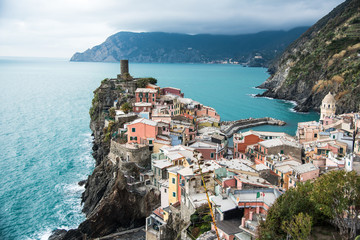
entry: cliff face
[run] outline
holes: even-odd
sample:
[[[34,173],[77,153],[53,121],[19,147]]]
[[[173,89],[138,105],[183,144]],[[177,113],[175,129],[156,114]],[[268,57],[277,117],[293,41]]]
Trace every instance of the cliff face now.
[[[86,215],[86,220],[76,229],[67,231],[63,230],[56,230],[49,239],[71,239],[96,238],[127,229],[145,225],[145,219],[160,202],[160,197],[159,192],[153,190],[143,191],[139,191],[135,188],[129,188],[125,175],[134,176],[139,176],[139,169],[137,165],[132,163],[120,165],[115,163],[108,158],[110,147],[110,136],[120,127],[125,123],[121,122],[105,127],[104,122],[105,112],[113,106],[114,100],[118,99],[120,104],[126,101],[131,101],[131,96],[125,96],[116,89],[113,81],[104,80],[99,88],[94,91],[94,97],[90,111],[91,121],[90,126],[93,132],[94,139],[93,146],[93,155],[96,161],[96,166],[92,174],[88,177],[85,187],[85,191],[82,196],[83,207],[83,211]]]
[[[120,32],[107,38],[105,42],[82,53],[76,53],[72,56],[71,61],[95,61],[114,62],[123,59],[128,59],[132,62],[142,62],[149,63],[153,62],[186,63],[206,63],[230,59],[251,66],[268,66],[269,61],[284,50],[290,43],[306,31],[307,27],[301,27],[286,31],[272,31],[253,34],[235,35],[208,35],[204,34],[198,35],[177,34],[169,33],[142,33]]]
[[[359,110],[360,90],[360,0],[347,0],[321,19],[298,39],[289,46],[284,52],[269,68],[271,76],[268,80],[259,87],[268,89],[261,96],[290,100],[295,100],[298,104],[296,110],[300,111],[319,110],[320,105],[323,98],[329,91],[336,95],[338,113],[350,112]]]

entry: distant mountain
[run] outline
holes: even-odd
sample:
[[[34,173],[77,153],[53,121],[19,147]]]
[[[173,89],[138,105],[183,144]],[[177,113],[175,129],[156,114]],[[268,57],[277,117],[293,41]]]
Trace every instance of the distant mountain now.
[[[290,100],[294,100],[298,103],[297,110],[301,111],[318,110],[325,95],[330,91],[334,94],[337,101],[337,113],[360,111],[360,0],[347,0],[321,19],[286,49],[282,55],[270,66],[269,71],[273,74],[261,87],[269,89],[262,95],[265,96]]]
[[[306,31],[308,27],[300,27],[287,31],[270,31],[253,34],[231,35],[213,35],[205,34],[193,35],[172,33],[152,32],[144,33],[122,32],[117,33],[107,38],[105,42],[82,53],[75,53],[70,61],[116,62],[122,59],[129,59],[130,62],[157,63],[209,63],[229,61],[251,66],[267,66],[272,59],[279,54],[293,41]]]

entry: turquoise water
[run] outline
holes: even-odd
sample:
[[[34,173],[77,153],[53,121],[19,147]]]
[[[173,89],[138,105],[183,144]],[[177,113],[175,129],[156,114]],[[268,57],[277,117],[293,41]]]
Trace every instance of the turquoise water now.
[[[99,85],[101,80],[107,77],[115,77],[119,70],[119,65],[114,63],[75,63],[62,59],[0,58],[0,81],[1,85],[0,106],[0,239],[46,239],[54,228],[74,228],[85,218],[81,211],[80,199],[83,188],[78,186],[76,182],[85,179],[95,165],[91,155],[91,135],[88,112],[94,91]],[[291,134],[295,133],[297,122],[318,119],[318,115],[314,113],[306,114],[299,114],[291,111],[292,103],[262,98],[255,98],[250,95],[263,91],[253,88],[265,80],[268,76],[265,69],[257,68],[246,68],[234,65],[168,64],[130,64],[130,71],[133,76],[140,77],[152,76],[158,79],[160,87],[171,86],[181,88],[186,96],[216,108],[223,120],[233,120],[241,118],[269,116],[281,119],[289,123],[285,128],[264,126],[259,128],[265,130],[285,131]]]

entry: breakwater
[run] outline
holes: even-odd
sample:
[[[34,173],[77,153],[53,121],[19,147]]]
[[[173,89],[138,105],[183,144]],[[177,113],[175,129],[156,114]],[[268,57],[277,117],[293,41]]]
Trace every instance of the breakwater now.
[[[276,119],[268,117],[263,117],[265,118],[254,118],[242,119],[234,121],[225,121],[221,122],[221,130],[228,138],[232,137],[232,135],[242,129],[263,125],[275,125],[282,126],[286,125],[286,122]]]

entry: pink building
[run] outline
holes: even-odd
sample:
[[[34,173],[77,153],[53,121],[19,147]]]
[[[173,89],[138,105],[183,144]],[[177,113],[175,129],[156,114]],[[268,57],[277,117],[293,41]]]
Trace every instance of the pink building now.
[[[298,123],[298,127],[296,135],[300,143],[308,142],[317,140],[318,138],[319,140],[319,134],[321,131],[321,130],[322,127],[320,123],[315,121],[310,121],[312,122],[302,122]]]
[[[306,163],[308,164],[304,164],[297,166],[293,167],[293,174],[297,180],[297,181],[304,182],[308,180],[310,180],[315,179],[319,177],[320,169],[314,165],[310,163]]]
[[[185,94],[181,93],[181,89],[170,87],[164,87],[166,88],[162,88],[161,91],[163,95],[169,94],[176,95],[180,97],[184,97],[184,95]]]
[[[194,148],[194,149],[201,153],[205,160],[213,160],[220,159],[222,158],[225,151],[225,148],[221,147],[221,145],[212,143],[210,142],[196,142],[189,147]]]
[[[150,120],[142,118],[135,120],[129,124],[128,123],[127,128],[128,142],[130,143],[147,144],[152,145],[158,134],[158,126],[157,122]]]
[[[154,105],[156,103],[157,95],[157,90],[148,88],[137,88],[135,92],[136,102],[139,103],[150,103]]]
[[[216,119],[220,121],[220,115],[218,115],[215,109],[207,106],[203,106],[198,110],[196,111],[196,115],[197,117],[208,116]]]

